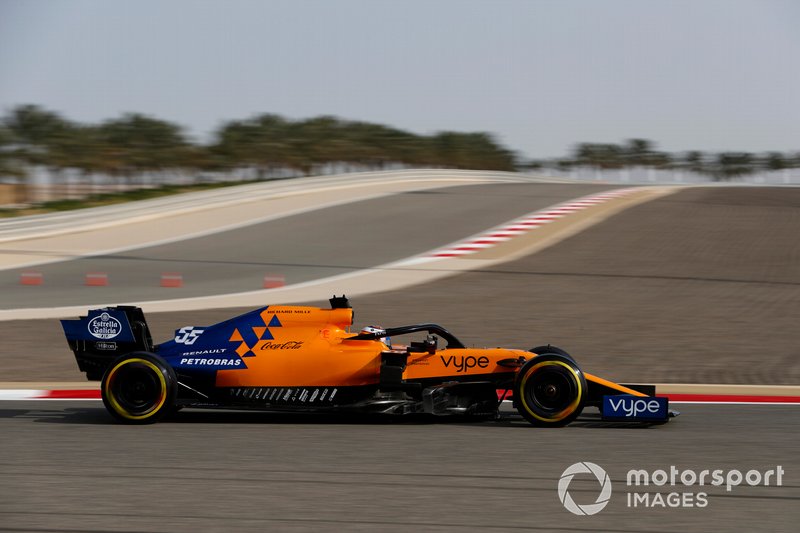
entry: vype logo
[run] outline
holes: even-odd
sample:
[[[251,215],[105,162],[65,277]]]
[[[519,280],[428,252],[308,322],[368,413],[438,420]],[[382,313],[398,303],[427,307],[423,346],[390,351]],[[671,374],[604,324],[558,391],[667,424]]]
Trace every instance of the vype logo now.
[[[489,360],[486,356],[481,356],[477,358],[473,356],[465,356],[457,357],[452,355],[448,357],[440,356],[442,362],[446,368],[454,367],[457,372],[467,372],[469,369],[477,367],[483,369],[489,367]]]
[[[627,419],[638,420],[643,420],[662,421],[668,419],[668,399],[657,397],[640,397],[629,395],[618,395],[614,396],[603,396],[602,415],[604,419],[621,420]]]

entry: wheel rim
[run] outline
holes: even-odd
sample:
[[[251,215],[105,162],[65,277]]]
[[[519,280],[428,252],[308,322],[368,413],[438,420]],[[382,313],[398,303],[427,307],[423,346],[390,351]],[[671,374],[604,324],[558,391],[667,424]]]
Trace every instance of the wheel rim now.
[[[564,374],[563,369],[551,368],[545,368],[531,378],[530,395],[533,402],[542,409],[549,412],[558,412],[568,407],[574,398],[577,392],[575,385],[575,381],[568,376]]]
[[[545,361],[531,367],[523,378],[520,389],[522,393],[523,405],[527,412],[537,419],[544,422],[558,422],[569,416],[578,409],[582,395],[582,390],[578,372],[572,367],[562,361]]]
[[[146,418],[159,410],[166,401],[166,382],[160,369],[152,362],[142,359],[128,359],[118,364],[109,374],[106,385],[107,396],[114,409],[122,416],[134,420]]]

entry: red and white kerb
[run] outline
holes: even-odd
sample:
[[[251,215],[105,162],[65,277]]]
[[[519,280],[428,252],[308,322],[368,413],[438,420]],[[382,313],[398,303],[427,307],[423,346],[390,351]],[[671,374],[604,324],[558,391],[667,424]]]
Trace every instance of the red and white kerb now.
[[[609,191],[584,197],[540,211],[531,213],[497,228],[492,229],[472,238],[432,252],[429,256],[438,258],[457,257],[474,253],[489,248],[540,227],[574,212],[617,198],[630,194],[639,189],[633,188],[626,188]]]

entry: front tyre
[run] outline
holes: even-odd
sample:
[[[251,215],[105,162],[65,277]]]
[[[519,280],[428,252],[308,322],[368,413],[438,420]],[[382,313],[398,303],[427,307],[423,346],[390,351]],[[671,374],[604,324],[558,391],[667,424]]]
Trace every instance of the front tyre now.
[[[579,416],[585,404],[587,393],[587,384],[582,371],[570,357],[554,353],[550,353],[529,359],[517,373],[513,391],[516,407],[519,413],[533,425],[543,427],[557,427],[566,425]]]
[[[534,347],[529,350],[528,351],[538,355],[555,354],[561,355],[571,360],[576,363],[575,359],[568,353],[563,349],[547,344],[549,345],[544,346],[540,346]]]
[[[145,424],[157,422],[174,407],[177,391],[177,379],[173,370],[162,358],[150,353],[141,352],[124,355],[115,361],[105,373],[101,386],[101,394],[103,402],[108,411],[119,421],[131,424]]]

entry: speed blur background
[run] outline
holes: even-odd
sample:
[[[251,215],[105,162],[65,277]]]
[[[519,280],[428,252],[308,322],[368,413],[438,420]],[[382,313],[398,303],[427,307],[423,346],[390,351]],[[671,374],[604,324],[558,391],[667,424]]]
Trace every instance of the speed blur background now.
[[[333,1],[184,1],[102,2],[91,0],[30,2],[5,0],[0,5],[0,171],[3,208],[144,187],[277,178],[381,168],[432,167],[531,171],[586,180],[695,182],[745,180],[761,183],[798,183],[798,72],[792,66],[799,47],[794,28],[799,8],[792,2],[719,1],[648,3],[625,1],[596,2],[482,1],[397,2]]]
[[[205,281],[211,294],[259,289],[243,285],[245,269],[259,284],[264,272],[305,278],[363,270],[452,243],[536,210],[612,189],[645,185],[671,193],[631,207],[533,255],[395,291],[376,290],[352,299],[358,320],[387,326],[439,321],[471,345],[528,347],[552,342],[568,350],[591,372],[616,380],[722,387],[736,385],[776,396],[800,398],[800,199],[800,4],[788,0],[610,1],[478,0],[0,1],[0,391],[75,386],[82,378],[54,317],[65,305],[115,304],[136,294],[144,300],[180,298]],[[679,419],[659,428],[601,427],[585,420],[558,431],[525,431],[515,422],[448,423],[181,411],[174,420],[141,429],[114,425],[98,402],[0,402],[0,531],[428,530],[796,531],[800,482],[796,445],[800,423],[796,405],[686,405]],[[680,468],[786,468],[785,486],[716,492],[705,509],[631,509],[624,504],[626,469]],[[169,223],[120,252],[121,243],[64,230],[112,217],[142,217],[183,198],[202,199],[204,235],[156,246]],[[244,210],[222,208],[234,197],[268,202],[296,186],[311,195],[323,190],[327,181],[353,186],[365,199],[279,219],[242,221]],[[595,517],[573,517],[555,495],[559,476],[570,463],[593,460],[608,470],[618,495]],[[210,308],[147,313],[155,339],[167,339],[178,326],[219,322],[247,309]],[[185,273],[184,289],[119,282],[165,271]],[[410,175],[427,187],[368,197],[369,190]],[[593,502],[593,480],[576,481],[575,500]],[[86,286],[84,273],[108,272],[105,286]],[[211,235],[222,219],[238,223],[237,230]],[[433,185],[443,177],[487,182]]]

